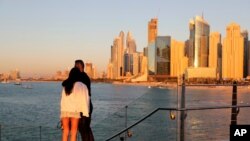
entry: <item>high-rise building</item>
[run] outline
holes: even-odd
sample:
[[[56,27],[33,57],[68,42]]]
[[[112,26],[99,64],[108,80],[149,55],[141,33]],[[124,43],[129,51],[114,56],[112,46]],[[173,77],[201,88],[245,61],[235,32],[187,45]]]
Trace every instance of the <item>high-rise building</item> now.
[[[139,74],[142,74],[142,70],[143,70],[142,66],[143,58],[144,56],[142,52],[138,52],[139,56],[139,65],[138,63],[139,67],[138,65],[139,69]]]
[[[157,36],[158,28],[158,19],[156,18],[151,19],[148,23],[148,45],[153,42],[154,42]]]
[[[156,49],[156,74],[159,75],[170,75],[170,53],[171,37],[169,36],[158,36],[156,39],[155,45]]]
[[[124,55],[124,75],[127,76],[137,75],[138,74],[137,70],[135,69],[138,69],[138,61],[137,63],[135,62],[139,59],[135,60],[136,59],[134,54],[137,54],[136,49],[136,43],[132,36],[131,32],[128,32],[126,40],[126,47]],[[136,71],[137,73],[135,73]]]
[[[122,30],[119,35],[119,36],[114,39],[113,46],[111,46],[111,60],[113,71],[112,70],[113,74],[112,76],[115,78],[113,79],[120,79],[123,75],[124,63],[123,58],[124,60],[124,33]]]
[[[149,44],[148,47],[148,72],[149,70],[148,74],[151,75],[170,75],[170,53],[171,37],[169,36],[158,36],[156,39],[156,41]]]
[[[131,32],[128,32],[127,35],[126,44],[128,53],[130,53],[131,54],[136,52],[136,45],[135,41],[132,36]]]
[[[118,79],[123,76],[123,70],[124,60],[123,62],[124,54],[124,33],[125,32],[121,31],[119,37],[120,41],[118,45]]]
[[[156,51],[155,42],[153,42],[149,44],[147,48],[148,52],[148,57],[147,55],[148,62],[147,60],[148,66],[148,74],[151,75],[156,75]]]
[[[184,55],[188,57],[189,55],[189,40],[186,40],[185,43],[185,51]]]
[[[9,76],[11,80],[21,79],[20,78],[20,73],[18,69],[15,70],[10,72],[10,76]]]
[[[127,76],[131,76],[133,73],[133,54],[128,53],[128,50],[124,55],[124,72],[125,74],[123,75]]]
[[[189,45],[189,53],[188,51],[189,59],[189,67],[196,67],[194,68],[201,67],[208,67],[208,63],[209,45],[209,36],[210,28],[209,24],[205,21],[203,17],[197,16],[194,19],[190,20],[189,25],[190,32]]]
[[[113,74],[114,76],[113,69],[113,63],[112,65],[111,61],[110,59],[108,66],[107,67],[107,79],[114,79]]]
[[[209,67],[211,68],[215,68],[217,73],[217,77],[220,78],[221,78],[221,71],[222,65],[221,60],[222,62],[221,55],[221,34],[217,32],[213,32],[210,34],[209,43]]]
[[[243,36],[244,40],[244,54],[243,69],[244,67],[243,72],[243,77],[246,78],[244,77],[248,76],[248,68],[249,70],[248,66],[248,62],[249,54],[248,49],[249,51],[248,46],[248,32],[249,31],[245,30],[240,34]]]
[[[133,75],[135,76],[139,74],[139,53],[136,52],[132,54],[133,56]]]
[[[93,68],[92,63],[86,63],[85,66],[85,71],[90,78],[93,78]]]
[[[148,55],[148,47],[144,47],[143,50],[143,55],[147,57]]]
[[[250,76],[250,41],[248,41],[248,55],[249,53],[248,60],[248,76]]]
[[[243,57],[244,47],[244,39],[240,31],[240,27],[239,25],[235,23],[232,23],[228,25],[226,29],[226,36],[223,41],[222,54],[222,77],[225,79],[242,79],[243,77],[243,61],[244,55]]]
[[[184,42],[177,41],[173,39],[171,41],[171,50],[170,48],[171,53],[171,57],[170,61],[171,59],[171,64],[170,69],[171,67],[171,74],[169,75],[176,77],[180,77],[184,74],[186,69],[187,69],[188,65],[188,59],[185,55],[185,46]]]
[[[118,50],[118,46],[119,38],[115,38],[113,42],[113,46],[110,47],[112,47],[111,51],[112,49],[111,54],[112,52],[111,56],[111,60],[113,71],[112,70],[113,74],[113,79],[116,79],[118,75],[118,52],[117,54]]]

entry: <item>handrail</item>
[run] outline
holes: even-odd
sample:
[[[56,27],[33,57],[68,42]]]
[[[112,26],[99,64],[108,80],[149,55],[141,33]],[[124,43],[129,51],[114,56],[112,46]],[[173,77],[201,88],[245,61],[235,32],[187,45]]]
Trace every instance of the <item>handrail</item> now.
[[[190,87],[195,86],[203,86],[207,87],[212,86],[250,86],[250,84],[185,84],[184,86]],[[182,86],[182,84],[180,84],[177,86]]]
[[[105,140],[107,141],[111,140],[118,136],[127,131],[138,124],[145,120],[157,112],[161,110],[164,111],[185,111],[202,110],[207,110],[220,109],[237,108],[249,108],[250,106],[250,105],[240,105],[236,106],[222,106],[206,107],[199,107],[183,108],[178,108],[180,109],[174,108],[158,108],[152,111],[152,112],[145,116],[141,119],[136,122],[128,127],[124,129],[112,136]]]

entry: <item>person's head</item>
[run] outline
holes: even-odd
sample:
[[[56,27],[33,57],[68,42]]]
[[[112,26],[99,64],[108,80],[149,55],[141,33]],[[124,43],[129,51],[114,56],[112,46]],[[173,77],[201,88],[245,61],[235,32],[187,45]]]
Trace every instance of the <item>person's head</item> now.
[[[76,60],[75,63],[75,67],[78,68],[82,73],[84,70],[84,62],[81,60]]]
[[[72,68],[70,72],[68,77],[62,84],[64,87],[66,95],[70,95],[71,93],[75,82],[80,81],[81,73],[79,69],[75,67],[73,68]]]

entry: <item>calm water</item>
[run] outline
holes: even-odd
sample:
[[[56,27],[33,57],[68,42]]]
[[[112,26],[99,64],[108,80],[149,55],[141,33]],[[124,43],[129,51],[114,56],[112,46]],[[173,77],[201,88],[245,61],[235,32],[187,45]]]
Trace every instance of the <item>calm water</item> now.
[[[0,84],[0,113],[1,135],[1,141],[16,141],[41,140],[47,141],[50,140],[60,140],[61,131],[56,128],[59,118],[59,105],[61,93],[61,84],[57,82],[44,82],[28,83],[23,83],[24,86],[31,86],[33,89],[28,89],[12,84]],[[92,125],[96,141],[102,141],[121,130],[125,127],[125,106],[128,105],[127,112],[127,125],[132,124],[158,107],[176,107],[178,103],[177,100],[178,97],[176,88],[170,89],[149,88],[140,86],[130,86],[96,83],[92,85],[92,98],[94,106]],[[186,118],[185,130],[186,140],[198,141],[202,140],[206,141],[217,140],[229,140],[230,108],[223,110],[189,111]],[[169,115],[169,111],[160,111],[155,114],[140,124],[131,129],[133,136],[127,140],[145,141],[152,140],[177,140],[179,120],[170,120]],[[231,88],[187,88],[186,97],[186,107],[212,106],[231,105]],[[238,90],[238,103],[243,104],[250,104],[250,89],[240,87]],[[250,108],[241,110],[238,119],[238,124],[250,124],[249,114]],[[177,117],[179,113],[173,112]]]

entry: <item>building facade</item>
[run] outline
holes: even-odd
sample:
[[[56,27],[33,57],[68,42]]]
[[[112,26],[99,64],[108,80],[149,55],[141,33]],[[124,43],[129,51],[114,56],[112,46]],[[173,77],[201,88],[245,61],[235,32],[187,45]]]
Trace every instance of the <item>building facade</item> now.
[[[216,76],[219,78],[217,79],[221,78],[222,67],[220,66],[222,66],[221,51],[221,46],[222,48],[221,41],[221,34],[218,32],[213,32],[210,34],[209,43],[209,67],[211,68],[215,68],[217,73]]]
[[[185,55],[185,46],[184,42],[177,41],[173,39],[171,41],[171,56],[170,54],[171,58],[171,63],[170,67],[171,69],[170,73],[172,77],[179,77],[183,75],[188,66],[188,59]]]
[[[85,71],[90,78],[93,78],[93,67],[92,63],[85,63]]]
[[[190,20],[189,25],[190,32],[189,45],[189,53],[188,51],[189,59],[189,67],[196,67],[194,68],[201,67],[208,67],[208,63],[209,45],[209,36],[210,28],[209,24],[205,21],[203,17],[197,16],[194,19]]]
[[[147,60],[148,64],[148,74],[151,75],[156,75],[156,51],[155,42],[153,42],[149,44],[148,47],[148,57],[147,55],[148,62]]]
[[[227,26],[226,31],[226,36],[223,41],[222,56],[222,77],[225,79],[234,79],[238,80],[243,78],[243,64],[244,54],[243,56],[244,48],[244,39],[240,31],[240,27],[239,25],[235,23],[231,23],[231,24]]]
[[[244,40],[244,54],[243,69],[244,67],[243,72],[243,76],[244,78],[248,76],[248,68],[249,70],[248,65],[249,52],[249,48],[247,47],[249,47],[248,42],[248,32],[249,31],[245,30],[240,34],[243,36]]]
[[[248,55],[249,53],[248,60],[248,76],[250,76],[250,41],[248,41]]]
[[[122,30],[119,35],[119,36],[114,39],[113,44],[111,47],[111,60],[113,71],[112,70],[113,76],[112,74],[113,78],[114,79],[118,79],[122,78],[122,77],[124,73],[124,33]]]
[[[130,32],[127,33],[126,44],[128,53],[130,53],[131,54],[136,52],[136,43],[132,36],[132,33]]]
[[[155,42],[155,40],[158,34],[158,19],[156,18],[151,19],[148,23],[148,44],[153,43],[151,42]]]
[[[171,41],[171,37],[169,36],[158,36],[156,39],[155,45],[156,49],[156,74],[159,75],[170,75],[170,51]]]

